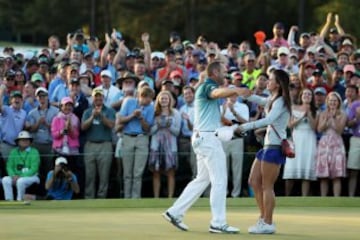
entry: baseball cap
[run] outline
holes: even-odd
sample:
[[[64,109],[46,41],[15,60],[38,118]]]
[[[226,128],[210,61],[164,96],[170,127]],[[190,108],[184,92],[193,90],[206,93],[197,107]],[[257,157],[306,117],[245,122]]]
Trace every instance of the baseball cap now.
[[[239,45],[236,43],[230,43],[229,46],[229,48],[232,48],[239,49]]]
[[[79,75],[78,80],[80,83],[80,79],[84,78],[89,79],[90,79],[90,76],[88,74],[82,73],[84,74]]]
[[[182,77],[182,73],[180,71],[176,70],[172,71],[170,74],[170,78],[181,77]]]
[[[95,88],[92,92],[92,95],[93,97],[99,94],[103,96],[104,95],[103,90],[99,88]]]
[[[61,105],[67,105],[65,104],[69,103],[73,104],[73,101],[71,97],[63,97],[61,101]]]
[[[15,76],[15,71],[11,70],[13,69],[8,69],[10,70],[6,71],[5,76],[5,78],[14,78]]]
[[[62,157],[58,157],[57,159],[56,157],[55,164],[55,165],[66,164],[68,164],[67,160],[65,159],[67,158]]]
[[[100,73],[101,77],[103,77],[105,77],[103,76],[110,78],[111,80],[112,76],[112,73],[108,70],[105,70],[101,71],[101,75]]]
[[[145,86],[149,86],[149,83],[144,80],[142,80],[138,83],[138,87],[140,88]]]
[[[135,52],[131,51],[127,53],[126,56],[127,60],[129,58],[136,58],[137,56],[137,54]]]
[[[277,52],[277,56],[280,57],[278,56],[284,55],[288,56],[289,54],[290,53],[288,48],[286,47],[280,47]]]
[[[293,58],[298,59],[298,55],[293,53],[292,52],[289,56],[289,58]]]
[[[192,56],[196,56],[200,57],[202,55],[202,51],[196,49],[192,51]]]
[[[70,84],[80,84],[79,79],[80,78],[73,78],[70,80]]]
[[[216,49],[212,48],[208,48],[210,49],[207,49],[206,54],[206,56],[214,55],[218,54],[217,53]]]
[[[43,76],[39,73],[34,73],[31,77],[31,82],[41,81],[42,83],[44,81]]]
[[[39,95],[37,94],[43,93],[48,94],[48,90],[47,89],[43,87],[40,87],[36,89],[35,94],[37,96]]]
[[[351,41],[352,40],[346,39],[342,42],[343,47],[344,45],[348,45],[352,46],[353,45]]]
[[[338,32],[336,28],[330,28],[329,33],[333,34],[337,34]]]
[[[235,72],[237,71],[231,73],[231,79],[234,80],[234,79],[238,80],[242,80],[243,78],[242,74],[239,72]]]
[[[195,49],[195,45],[193,44],[189,41],[185,42],[184,40],[183,44],[185,49],[192,48],[190,49]]]
[[[322,76],[320,75],[322,75],[322,71],[321,70],[317,68],[317,69],[314,70],[312,74],[313,76],[318,75]]]
[[[306,32],[302,33],[301,32],[300,38],[310,38],[310,34]]]
[[[160,59],[159,52],[152,52],[151,55],[151,59],[157,58]]]
[[[189,81],[190,82],[198,82],[199,81],[198,77],[197,77],[194,76],[190,78]]]
[[[314,47],[308,47],[306,51],[307,53],[311,53],[315,54],[316,52],[316,48]]]
[[[78,71],[79,70],[79,66],[76,64],[72,64],[70,65],[71,67],[71,71]]]
[[[349,72],[355,73],[356,70],[354,65],[350,64],[348,64],[344,66],[343,71],[344,73]]]
[[[12,91],[10,94],[10,96],[11,98],[16,97],[21,97],[22,99],[22,95],[20,91]]]
[[[67,61],[62,61],[58,66],[59,69],[62,69],[68,66],[70,66],[70,63]]]
[[[325,95],[327,94],[327,92],[325,88],[323,87],[317,87],[316,89],[315,87],[314,94],[315,94],[319,93]]]
[[[164,53],[166,55],[175,55],[175,52],[173,48],[169,48],[165,50]]]
[[[164,85],[168,83],[174,84],[173,81],[166,79],[162,81],[162,85]]]

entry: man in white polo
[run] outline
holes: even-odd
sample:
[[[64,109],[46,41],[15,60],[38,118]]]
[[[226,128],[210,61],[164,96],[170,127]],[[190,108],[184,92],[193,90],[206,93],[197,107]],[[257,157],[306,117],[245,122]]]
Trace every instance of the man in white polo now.
[[[103,91],[104,99],[104,105],[111,108],[111,105],[116,97],[120,91],[118,88],[112,85],[112,79],[113,77],[110,71],[108,70],[103,70],[100,75],[101,77],[101,82],[102,84],[95,89],[100,89]]]

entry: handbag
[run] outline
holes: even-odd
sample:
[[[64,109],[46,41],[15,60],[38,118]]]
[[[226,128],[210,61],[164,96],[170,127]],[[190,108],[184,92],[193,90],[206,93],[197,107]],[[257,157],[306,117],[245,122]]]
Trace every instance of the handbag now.
[[[280,140],[281,138],[281,148],[282,152],[286,157],[290,158],[294,158],[295,156],[295,147],[293,141],[292,141],[289,139],[282,139],[277,131],[273,125],[269,125],[271,126],[278,137]]]

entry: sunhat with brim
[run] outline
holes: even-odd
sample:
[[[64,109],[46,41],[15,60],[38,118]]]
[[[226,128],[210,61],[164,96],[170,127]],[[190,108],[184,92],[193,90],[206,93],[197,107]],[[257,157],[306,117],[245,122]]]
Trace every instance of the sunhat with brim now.
[[[16,144],[19,140],[23,139],[27,139],[31,141],[32,143],[33,138],[29,132],[27,131],[23,131],[19,132],[19,133],[16,139],[15,140]]]

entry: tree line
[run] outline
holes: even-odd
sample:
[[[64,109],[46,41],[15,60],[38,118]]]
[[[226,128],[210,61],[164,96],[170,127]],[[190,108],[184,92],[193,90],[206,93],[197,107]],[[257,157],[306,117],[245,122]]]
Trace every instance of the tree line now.
[[[113,27],[121,32],[129,46],[141,46],[141,33],[148,31],[151,35],[151,43],[154,49],[163,49],[168,45],[169,33],[175,31],[179,33],[183,39],[195,41],[197,36],[201,34],[225,46],[229,42],[239,42],[246,39],[254,43],[253,33],[262,29],[270,38],[273,23],[279,21],[283,22],[288,30],[293,25],[298,25],[301,31],[311,32],[318,31],[325,22],[327,12],[333,12],[339,14],[341,23],[345,31],[356,37],[360,35],[360,29],[356,27],[360,10],[360,1],[352,0],[314,0],[310,1],[302,0],[264,0],[260,1],[246,0],[229,0],[225,1],[209,0],[112,0],[79,0],[75,1],[65,0],[0,0],[0,40],[41,45],[45,45],[48,37],[53,34],[60,36],[62,45],[66,45],[66,34],[80,28],[89,34],[98,36],[102,40],[106,32],[110,33]]]

